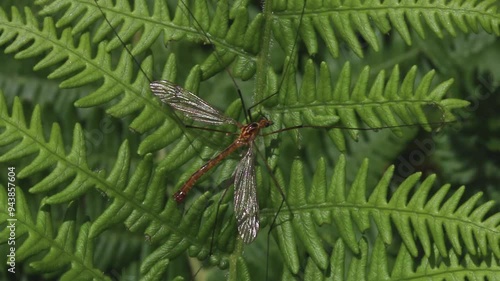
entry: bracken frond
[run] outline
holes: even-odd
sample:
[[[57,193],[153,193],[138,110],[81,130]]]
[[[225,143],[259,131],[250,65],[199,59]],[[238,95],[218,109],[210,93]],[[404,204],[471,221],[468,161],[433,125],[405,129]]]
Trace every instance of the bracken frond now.
[[[66,212],[64,221],[56,227],[57,234],[53,231],[54,225],[50,207],[42,201],[36,215],[36,220],[32,217],[30,208],[35,200],[27,200],[21,187],[17,186],[15,190],[15,210],[8,212],[4,207],[0,212],[0,221],[15,218],[15,222],[11,222],[11,228],[14,224],[14,229],[6,228],[1,232],[0,244],[7,243],[7,237],[13,237],[14,244],[8,243],[15,248],[14,257],[14,265],[30,258],[30,268],[37,273],[54,274],[60,276],[60,280],[112,280],[103,274],[102,270],[95,266],[93,257],[95,248],[93,240],[89,235],[90,222],[79,224],[76,219],[77,204],[70,204]],[[0,189],[0,200],[7,202],[7,190],[3,185]],[[8,235],[12,230],[16,235]]]
[[[412,42],[411,37],[411,30],[415,31],[420,37],[425,38],[425,26],[429,28],[433,33],[442,39],[444,30],[453,36],[457,35],[456,26],[464,33],[472,31],[477,33],[480,27],[489,33],[500,35],[500,20],[497,13],[497,4],[495,0],[481,1],[465,1],[457,0],[449,1],[441,0],[437,1],[419,0],[392,0],[380,1],[376,0],[362,1],[344,1],[340,0],[332,1],[308,0],[302,21],[298,21],[302,13],[303,1],[286,1],[274,1],[273,11],[275,20],[273,30],[281,46],[285,48],[291,48],[295,39],[289,34],[294,34],[298,31],[310,54],[318,54],[318,36],[322,39],[333,57],[339,57],[340,40],[344,41],[358,56],[363,57],[362,44],[357,36],[361,36],[374,50],[379,51],[379,42],[376,34],[377,30],[384,34],[389,32],[394,28],[409,46]]]
[[[337,163],[330,184],[326,179],[325,161],[320,159],[312,183],[305,183],[302,162],[297,160],[293,164],[289,184],[282,180],[278,173],[277,178],[281,185],[290,187],[286,192],[289,209],[283,208],[277,216],[274,230],[281,251],[288,254],[283,257],[292,273],[297,274],[299,270],[299,249],[304,249],[321,270],[327,270],[329,253],[323,245],[331,242],[322,229],[328,229],[328,224],[332,227],[352,253],[359,254],[358,235],[375,227],[378,231],[380,239],[387,245],[394,244],[393,237],[395,232],[401,238],[409,254],[415,258],[422,253],[418,250],[423,248],[423,254],[428,257],[432,254],[447,258],[450,248],[459,255],[467,254],[484,256],[493,255],[498,259],[500,255],[499,234],[498,230],[500,214],[485,215],[493,210],[494,202],[488,202],[477,206],[481,193],[475,195],[466,200],[462,198],[464,191],[463,187],[449,195],[450,185],[444,185],[435,192],[431,193],[436,176],[431,176],[420,182],[421,173],[413,174],[397,187],[395,194],[389,194],[390,181],[395,167],[388,169],[375,187],[366,185],[366,178],[369,160],[365,160],[351,186],[346,185],[345,157],[341,157]],[[265,221],[272,221],[278,209],[265,209],[262,213]],[[280,196],[274,191],[273,208],[278,208],[281,203]]]

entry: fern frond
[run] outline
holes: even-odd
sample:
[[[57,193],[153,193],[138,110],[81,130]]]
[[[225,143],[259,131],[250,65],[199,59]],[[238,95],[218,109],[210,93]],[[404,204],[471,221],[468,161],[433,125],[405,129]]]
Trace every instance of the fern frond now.
[[[426,257],[430,255],[435,244],[438,254],[443,257],[447,257],[450,247],[458,254],[465,252],[475,255],[500,257],[499,237],[496,229],[498,225],[498,214],[485,217],[493,206],[493,201],[476,206],[481,194],[477,194],[461,204],[464,187],[449,195],[450,185],[444,185],[433,195],[429,195],[436,176],[429,176],[415,189],[422,174],[416,173],[407,178],[396,190],[396,192],[388,197],[388,190],[394,167],[388,169],[372,192],[367,195],[366,176],[368,168],[367,159],[358,171],[358,175],[350,187],[346,189],[345,178],[345,158],[340,156],[329,186],[325,180],[315,180],[309,189],[303,177],[303,167],[301,161],[295,161],[292,167],[290,182],[287,192],[287,202],[291,208],[278,213],[275,234],[282,252],[289,254],[284,257],[288,267],[295,275],[298,271],[298,248],[304,249],[321,270],[326,270],[328,266],[328,255],[322,244],[330,242],[321,238],[321,231],[317,226],[332,225],[347,247],[355,254],[360,254],[357,233],[376,227],[383,242],[389,244],[393,243],[394,230],[402,240],[411,255],[415,257],[420,254],[418,248],[422,248]],[[267,217],[264,221],[272,221],[276,210],[270,209],[262,212],[262,216]],[[324,167],[316,170],[315,179],[326,178]],[[280,207],[274,203],[276,208]]]
[[[33,44],[15,55],[18,57],[29,57],[37,55],[42,52],[48,51],[45,57],[36,65],[35,69],[51,66],[65,59],[64,64],[54,70],[49,77],[54,78],[73,75],[61,83],[61,87],[74,87],[83,85],[104,78],[104,84],[95,92],[77,101],[76,105],[82,107],[96,106],[110,101],[120,95],[124,95],[120,102],[109,107],[107,113],[117,117],[124,117],[138,110],[142,111],[131,124],[131,128],[138,132],[143,132],[163,124],[155,135],[172,136],[168,138],[163,138],[161,143],[163,147],[173,140],[179,137],[182,132],[179,128],[175,128],[177,119],[172,123],[173,117],[161,109],[159,103],[145,90],[148,80],[142,74],[133,81],[131,69],[133,65],[132,58],[124,51],[116,68],[112,68],[110,55],[106,52],[104,44],[99,44],[97,55],[92,58],[90,43],[88,34],[81,35],[79,47],[74,47],[70,29],[65,29],[59,39],[55,32],[55,27],[51,18],[45,18],[43,30],[39,30],[36,20],[29,9],[25,9],[27,20],[25,24],[16,8],[12,8],[12,20],[8,20],[4,12],[0,12],[0,28],[4,31],[0,38],[0,44],[10,43],[6,50],[10,52],[15,51],[34,39]],[[172,56],[165,67],[165,71],[175,69],[175,61]],[[151,59],[149,56],[142,65],[142,69],[151,69]],[[168,79],[176,80],[172,73],[176,72],[171,70]],[[24,35],[23,37],[15,36],[22,31]],[[195,69],[193,77],[200,74]],[[6,25],[11,27],[6,29]]]
[[[30,189],[31,192],[45,192],[57,187],[60,183],[73,178],[72,184],[68,185],[66,191],[56,194],[47,199],[47,203],[66,202],[78,197],[101,180],[97,177],[88,176],[92,173],[88,167],[86,162],[86,158],[81,156],[86,154],[85,143],[82,130],[79,126],[75,126],[74,137],[74,143],[71,151],[68,155],[66,153],[59,126],[55,123],[52,127],[49,141],[45,141],[40,114],[40,108],[35,106],[29,127],[26,123],[21,103],[16,97],[12,110],[12,115],[9,116],[3,93],[0,93],[0,126],[5,128],[1,135],[2,137],[1,146],[15,144],[6,152],[0,158],[1,162],[11,161],[38,153],[37,157],[27,166],[22,169],[17,175],[21,178],[26,178],[55,165],[54,171]]]
[[[136,1],[132,9],[129,2],[119,0],[114,4],[110,1],[100,1],[99,5],[110,21],[113,28],[118,29],[118,34],[123,41],[128,42],[139,31],[144,35],[134,42],[133,55],[145,52],[162,33],[166,42],[173,40],[187,40],[197,42],[202,42],[215,45],[217,51],[207,58],[201,66],[204,80],[224,70],[227,66],[232,65],[232,72],[236,77],[240,77],[246,80],[252,77],[255,72],[255,54],[259,48],[259,40],[262,27],[262,17],[258,16],[249,23],[247,9],[240,6],[229,7],[228,1],[219,1],[214,13],[210,16],[208,4],[204,1],[180,2],[172,19],[166,1],[155,1],[150,15],[148,6],[144,0]],[[44,7],[42,14],[47,15],[52,15],[62,11],[65,13],[58,22],[58,26],[65,26],[72,23],[75,27],[75,33],[85,30],[98,19],[101,13],[94,1],[78,2],[63,0],[57,0]],[[100,42],[113,31],[107,22],[102,22],[92,42]],[[115,37],[107,46],[108,51],[122,46],[122,42]]]
[[[393,27],[409,46],[411,42],[410,28],[414,30],[420,37],[425,38],[423,20],[429,29],[441,39],[444,31],[456,36],[455,26],[465,33],[472,31],[477,33],[480,27],[489,33],[500,35],[500,21],[497,11],[497,4],[495,0],[483,1],[464,1],[456,0],[452,1],[402,0],[374,1],[331,1],[307,0],[303,19],[300,27],[298,26],[303,4],[296,1],[273,1],[274,21],[273,31],[280,45],[285,49],[290,49],[296,39],[289,35],[294,34],[298,31],[310,54],[318,54],[318,36],[322,39],[333,57],[338,57],[340,40],[344,41],[359,57],[364,57],[361,42],[357,37],[358,33],[375,51],[380,50],[375,28],[384,34],[389,32]]]
[[[86,152],[85,139],[80,125],[75,126],[73,138],[74,142],[69,153],[66,152],[58,124],[53,124],[49,141],[45,140],[42,126],[40,109],[37,105],[34,109],[29,127],[26,123],[21,103],[16,97],[12,110],[13,115],[9,116],[3,93],[0,93],[0,127],[6,128],[0,135],[2,139],[0,146],[11,146],[0,158],[1,162],[11,161],[36,154],[35,159],[18,173],[18,178],[26,178],[48,169],[52,170],[34,186],[30,188],[30,192],[37,193],[47,192],[59,187],[62,182],[71,181],[64,189],[52,195],[46,199],[46,204],[55,204],[70,201],[86,193],[93,187],[112,193],[114,189],[114,184],[120,185],[124,179],[129,168],[130,163],[127,141],[122,146],[115,167],[111,174],[105,179],[103,173],[99,172],[95,173],[90,170],[86,161]],[[125,173],[117,176],[116,173]]]
[[[375,28],[386,34],[393,28],[402,36],[407,44],[411,44],[410,28],[414,29],[420,37],[425,38],[424,21],[433,33],[442,39],[444,30],[455,37],[457,26],[463,33],[478,32],[479,26],[488,32],[500,35],[500,23],[496,9],[495,1],[472,2],[454,1],[431,2],[427,1],[351,1],[344,3],[334,1],[324,2],[315,0],[301,1],[274,1],[272,7],[265,7],[271,11],[255,17],[252,22],[248,23],[248,12],[237,4],[229,9],[227,1],[220,1],[214,15],[209,15],[205,1],[196,1],[188,7],[181,3],[175,12],[174,18],[170,18],[168,6],[162,1],[156,1],[150,15],[145,0],[136,1],[133,10],[126,1],[118,1],[114,6],[109,3],[100,3],[115,29],[119,25],[119,35],[127,42],[141,29],[143,35],[134,46],[134,54],[140,53],[150,46],[162,32],[167,40],[187,39],[197,41],[205,41],[209,38],[209,43],[215,44],[218,55],[211,55],[202,66],[203,77],[207,78],[220,71],[229,64],[233,64],[232,71],[237,77],[250,78],[255,71],[255,55],[259,47],[259,38],[266,33],[261,31],[264,20],[272,22],[273,35],[288,55],[295,44],[295,35],[298,31],[310,54],[318,53],[318,36],[322,38],[334,58],[339,56],[339,40],[344,41],[359,57],[363,56],[360,40],[356,37],[358,32],[374,50],[380,50]],[[61,27],[73,23],[77,32],[84,30],[98,19],[99,12],[92,0],[88,2],[77,2],[65,0],[58,0],[43,8],[43,14],[54,14],[65,10],[64,16],[57,22]],[[112,29],[104,22],[94,37],[94,42],[100,42]],[[121,42],[114,38],[108,48],[113,49],[121,46]],[[299,21],[305,3],[304,19]],[[192,15],[198,20],[194,23]]]
[[[385,71],[379,72],[372,86],[368,85],[370,67],[364,68],[355,84],[351,87],[351,71],[349,63],[345,64],[342,70],[333,90],[330,73],[326,63],[321,64],[318,78],[311,60],[306,65],[304,77],[300,90],[296,91],[295,73],[290,72],[278,96],[279,102],[269,109],[272,120],[286,127],[306,126],[310,125],[327,128],[333,128],[329,132],[333,142],[341,151],[345,150],[345,135],[349,134],[353,139],[357,139],[359,130],[355,128],[362,128],[358,122],[358,118],[370,128],[376,128],[390,127],[396,134],[401,135],[401,125],[419,125],[428,131],[432,130],[431,124],[440,126],[448,122],[455,120],[451,110],[457,108],[465,107],[469,103],[455,99],[443,99],[453,80],[443,82],[431,89],[431,82],[434,76],[434,71],[428,72],[416,86],[415,79],[418,71],[415,65],[400,82],[399,66],[396,66],[386,83]],[[427,113],[431,108],[440,115],[438,120],[430,120]]]
[[[372,245],[365,239],[361,239],[358,243],[358,248],[362,251],[357,255],[351,256],[342,240],[335,241],[329,260],[330,270],[326,272],[317,267],[311,258],[306,260],[304,272],[304,276],[298,276],[285,269],[281,280],[344,280],[348,281],[375,280],[403,280],[407,279],[450,280],[464,280],[469,279],[486,280],[495,279],[500,271],[498,260],[494,259],[477,262],[469,252],[459,255],[450,250],[445,257],[426,256],[421,259],[417,259],[410,254],[404,245],[400,246],[397,256],[394,261],[388,260],[388,251],[381,238],[377,237]]]
[[[473,254],[469,253],[457,253],[453,251],[449,251],[446,256],[437,255],[423,258],[422,260],[415,259],[405,247],[401,247],[395,262],[391,275],[392,280],[400,280],[406,278],[426,278],[430,275],[437,279],[443,279],[450,280],[455,279],[459,280],[470,279],[481,279],[485,280],[496,279],[499,274],[500,268],[497,257],[487,256],[481,260],[477,260]],[[434,246],[434,252],[439,252]]]
[[[76,204],[71,204],[67,211],[65,220],[57,229],[57,235],[54,236],[50,208],[42,202],[36,216],[36,220],[32,218],[29,201],[26,199],[21,187],[17,186],[15,193],[16,202],[15,215],[16,252],[15,257],[17,263],[25,261],[31,257],[30,266],[34,271],[40,273],[61,274],[61,280],[111,280],[103,274],[102,270],[93,265],[94,249],[92,240],[88,235],[90,223],[76,224]],[[0,190],[0,200],[7,203],[7,196],[6,189],[1,185]],[[6,243],[6,240],[9,236],[9,229],[5,228],[0,239],[0,244]],[[1,209],[0,218],[4,222],[9,217],[6,209]],[[25,235],[26,239],[19,239]]]

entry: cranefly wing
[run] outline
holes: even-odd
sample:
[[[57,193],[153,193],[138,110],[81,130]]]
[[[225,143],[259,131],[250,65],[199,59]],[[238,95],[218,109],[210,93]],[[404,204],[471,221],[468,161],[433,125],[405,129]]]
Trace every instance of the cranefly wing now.
[[[150,89],[152,90],[153,94],[160,98],[160,100],[175,109],[179,111],[185,116],[194,120],[214,125],[231,124],[238,124],[235,120],[225,115],[194,94],[179,86],[165,80],[155,81],[150,84]]]
[[[249,148],[245,155],[236,168],[234,175],[234,186],[235,190],[234,195],[234,210],[238,225],[238,232],[245,243],[251,243],[256,238],[259,227],[259,215],[258,217],[259,208],[257,199],[256,184],[256,179],[254,165],[253,143],[250,143]]]

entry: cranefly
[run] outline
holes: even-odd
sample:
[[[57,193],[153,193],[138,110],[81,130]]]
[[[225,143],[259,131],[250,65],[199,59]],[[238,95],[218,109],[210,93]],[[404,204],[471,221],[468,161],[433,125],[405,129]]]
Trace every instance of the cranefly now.
[[[210,105],[205,101],[185,89],[166,80],[152,82],[150,85],[151,90],[160,100],[181,113],[186,117],[200,122],[212,125],[217,125],[230,124],[238,126],[240,130],[240,134],[229,146],[207,162],[203,166],[193,173],[180,189],[173,196],[176,201],[180,203],[184,200],[187,194],[200,177],[216,166],[224,159],[237,150],[242,147],[248,147],[246,152],[235,169],[234,176],[234,210],[238,226],[238,231],[242,239],[246,243],[250,243],[256,238],[259,228],[259,219],[258,215],[259,209],[257,198],[255,173],[254,158],[254,139],[258,136],[261,129],[272,125],[272,121],[264,117],[257,122],[252,122],[246,125],[241,124],[235,120],[225,115]]]

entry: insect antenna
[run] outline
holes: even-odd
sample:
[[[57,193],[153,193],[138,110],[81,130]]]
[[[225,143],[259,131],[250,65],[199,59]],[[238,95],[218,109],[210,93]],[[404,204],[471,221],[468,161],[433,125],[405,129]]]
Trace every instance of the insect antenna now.
[[[150,84],[152,80],[144,70],[141,66],[141,65],[138,59],[134,56],[132,52],[122,39],[115,28],[111,28],[115,36],[119,41],[122,45],[126,51],[134,61],[134,62],[139,68],[142,74],[146,77]],[[100,12],[103,16],[104,19],[109,26],[112,27],[112,24],[107,17],[102,8],[98,3],[97,0],[94,0],[95,3]]]
[[[113,26],[110,19],[106,15],[104,11],[102,6],[98,2],[98,0],[94,0],[94,2],[99,11],[102,15],[105,21],[111,29],[115,37],[120,43],[126,52],[132,59],[134,63],[138,68],[140,72],[144,75],[150,84],[153,82],[153,78],[148,75],[146,71],[142,68],[141,63],[135,55],[131,48],[126,43],[122,38],[118,32]],[[197,146],[194,141],[192,137],[191,138],[184,128],[202,129],[198,127],[185,124],[182,119],[175,110],[170,110],[169,114],[178,124],[182,124],[179,127],[189,143],[189,144],[196,152],[197,157],[203,160],[201,151],[199,145]],[[227,135],[230,132],[218,130],[213,130],[211,131],[221,132]],[[210,128],[202,128],[205,130],[210,131]],[[186,7],[185,3],[181,1]]]
[[[397,136],[401,132],[397,129],[406,128],[419,127],[424,129],[425,131],[430,132],[431,131],[438,132],[447,125],[452,124],[459,122],[452,116],[448,118],[446,110],[442,105],[434,102],[433,102],[428,105],[434,107],[438,110],[440,114],[438,118],[436,115],[433,119],[439,118],[439,121],[430,121],[429,119],[423,120],[419,120],[414,123],[392,125],[388,125],[374,126],[369,124],[365,127],[349,126],[341,124],[325,125],[308,125],[302,124],[279,129],[274,131],[264,133],[263,136],[267,136],[280,133],[285,132],[293,131],[301,129],[315,129],[326,130],[337,129],[357,131],[373,131],[375,132],[379,130],[388,129],[392,130]],[[417,122],[422,121],[424,122]]]
[[[211,39],[208,33],[203,29],[201,24],[190,9],[188,5],[184,1],[180,0],[179,2],[184,6],[185,10],[197,25],[199,31],[201,31],[206,40],[210,43],[213,47],[214,52],[213,53],[216,59],[222,67],[222,60],[219,53],[218,53],[214,43]],[[231,80],[238,94],[243,110],[245,117],[246,122],[249,123],[253,122],[252,118],[247,109],[246,108],[245,102],[243,97],[242,92],[235,79],[228,68],[224,67],[225,72],[227,73]]]
[[[437,125],[437,130],[440,130],[444,125],[456,123],[458,121],[452,120],[454,121],[447,121],[443,120],[438,122],[416,123],[410,124],[395,125],[380,127],[368,127],[364,128],[356,127],[349,127],[338,125],[340,126],[331,125],[333,126],[300,125],[284,128],[264,134],[262,136],[266,136],[275,134],[288,131],[307,128],[316,129],[344,129],[348,130],[367,131],[375,131],[383,129],[388,129],[403,128],[419,126],[433,125]]]

